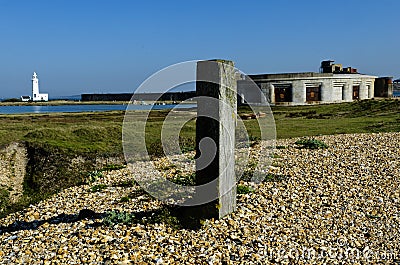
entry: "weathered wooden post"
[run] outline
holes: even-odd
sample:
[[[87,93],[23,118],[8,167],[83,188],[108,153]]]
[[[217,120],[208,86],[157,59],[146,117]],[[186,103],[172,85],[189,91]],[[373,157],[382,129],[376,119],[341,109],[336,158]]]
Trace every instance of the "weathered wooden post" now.
[[[237,81],[235,77],[235,70],[233,61],[219,60],[211,60],[197,62],[197,75],[196,90],[198,98],[197,103],[196,142],[196,186],[204,185],[197,196],[214,199],[196,207],[197,214],[199,218],[220,218],[232,212],[236,209],[236,180],[234,167],[235,163],[235,135],[237,100]]]

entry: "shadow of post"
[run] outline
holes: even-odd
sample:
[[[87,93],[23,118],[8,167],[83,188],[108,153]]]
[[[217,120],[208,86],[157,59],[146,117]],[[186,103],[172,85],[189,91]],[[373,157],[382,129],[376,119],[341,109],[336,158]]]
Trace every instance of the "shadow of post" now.
[[[85,219],[100,219],[104,217],[104,213],[97,213],[89,209],[81,209],[78,214],[66,214],[62,213],[57,216],[44,220],[36,220],[28,222],[24,221],[18,221],[18,220],[11,224],[7,226],[0,226],[0,235],[7,233],[15,232],[25,230],[34,230],[46,223],[53,224],[67,223],[71,223],[79,221]]]
[[[164,205],[159,209],[148,211],[143,211],[131,213],[132,217],[127,225],[132,224],[148,224],[163,223],[175,229],[190,229],[195,230],[199,229],[201,225],[198,219],[192,219],[187,217],[184,207]],[[88,209],[81,209],[78,214],[65,214],[63,213],[51,218],[42,220],[36,220],[28,222],[24,221],[17,221],[7,226],[0,226],[0,235],[25,230],[35,230],[46,223],[53,224],[68,223],[72,223],[80,221],[84,219],[95,220],[101,219],[103,220],[112,210],[101,213],[96,213],[95,211]],[[103,222],[96,222],[90,225],[90,227],[105,225]],[[117,219],[116,222],[112,223],[114,225],[119,223]]]

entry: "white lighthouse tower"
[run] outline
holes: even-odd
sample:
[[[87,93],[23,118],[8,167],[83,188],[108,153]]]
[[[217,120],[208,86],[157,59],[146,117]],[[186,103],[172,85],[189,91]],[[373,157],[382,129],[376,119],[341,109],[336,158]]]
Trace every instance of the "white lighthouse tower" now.
[[[36,72],[34,72],[32,78],[32,101],[48,101],[48,94],[40,94],[39,89],[39,80],[37,76]]]

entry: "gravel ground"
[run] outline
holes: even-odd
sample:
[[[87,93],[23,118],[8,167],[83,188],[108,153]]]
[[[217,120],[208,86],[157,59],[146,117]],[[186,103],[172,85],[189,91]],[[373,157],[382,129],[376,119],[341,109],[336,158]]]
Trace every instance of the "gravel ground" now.
[[[105,183],[108,188],[95,192],[89,191],[93,184],[69,188],[45,201],[0,220],[0,264],[264,264],[268,263],[297,264],[331,264],[400,263],[399,166],[400,133],[380,134],[359,134],[316,137],[329,145],[328,149],[311,150],[294,148],[295,139],[279,140],[277,144],[285,149],[278,149],[266,181],[255,186],[254,193],[238,195],[238,206],[236,212],[220,220],[207,220],[199,230],[175,229],[166,223],[159,223],[106,226],[101,224],[101,215],[108,210],[117,210],[129,212],[150,212],[161,207],[161,203],[145,194],[137,186],[123,187],[132,177],[127,169],[110,172],[96,184]],[[174,174],[174,168],[165,166],[166,174]],[[129,195],[132,199],[121,203],[121,198]],[[142,163],[141,171],[146,168]]]

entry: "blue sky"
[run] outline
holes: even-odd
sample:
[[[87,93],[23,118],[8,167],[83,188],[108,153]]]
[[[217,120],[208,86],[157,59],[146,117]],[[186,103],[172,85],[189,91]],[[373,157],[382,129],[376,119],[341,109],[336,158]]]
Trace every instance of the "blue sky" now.
[[[141,1],[121,0],[117,1],[91,0],[48,1],[0,0],[0,98],[17,97],[30,93],[31,86],[30,81],[33,70],[38,73],[42,92],[49,92],[51,97],[86,93],[131,92],[153,73],[169,65],[189,60],[220,58],[233,60],[238,68],[248,74],[259,73],[318,71],[320,60],[333,59],[345,66],[353,66],[363,73],[400,78],[400,47],[399,21],[400,0],[383,0],[291,1],[287,0],[273,1]]]

